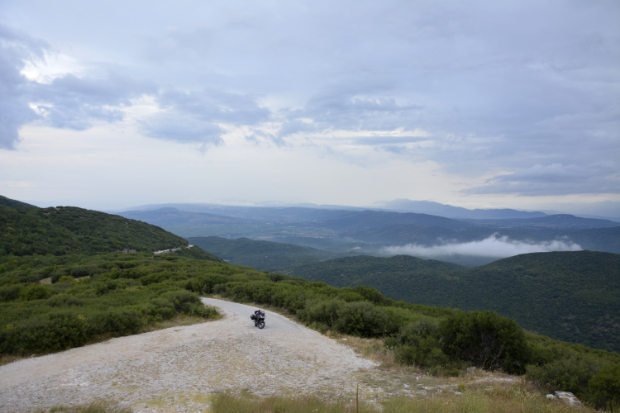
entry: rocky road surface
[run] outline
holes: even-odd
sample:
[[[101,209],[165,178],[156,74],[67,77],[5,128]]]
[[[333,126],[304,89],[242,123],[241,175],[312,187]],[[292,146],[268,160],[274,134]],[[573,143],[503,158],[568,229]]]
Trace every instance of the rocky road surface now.
[[[209,395],[225,390],[248,391],[258,395],[281,393],[315,393],[337,396],[353,393],[361,376],[374,370],[374,363],[359,357],[348,347],[275,313],[267,312],[265,330],[256,329],[249,317],[255,308],[237,303],[203,297],[203,303],[218,307],[225,317],[221,320],[183,327],[176,327],[143,334],[119,338],[46,356],[22,360],[0,367],[0,412],[28,412],[60,405],[68,406],[87,403],[97,400],[113,400],[130,407],[136,412],[203,412],[209,409]]]

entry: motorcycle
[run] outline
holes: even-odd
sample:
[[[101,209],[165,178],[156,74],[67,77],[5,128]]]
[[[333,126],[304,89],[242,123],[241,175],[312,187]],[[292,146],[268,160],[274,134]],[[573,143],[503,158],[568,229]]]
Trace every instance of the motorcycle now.
[[[251,318],[254,320],[255,326],[259,328],[259,329],[263,329],[265,326],[265,312],[259,310],[258,314],[253,314]]]

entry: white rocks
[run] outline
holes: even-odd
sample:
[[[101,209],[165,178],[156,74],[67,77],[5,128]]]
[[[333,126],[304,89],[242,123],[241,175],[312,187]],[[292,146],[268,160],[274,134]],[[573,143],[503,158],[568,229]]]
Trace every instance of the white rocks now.
[[[581,407],[582,405],[581,401],[572,393],[570,392],[556,391],[555,394],[558,399],[569,405]]]
[[[581,402],[572,392],[557,391],[553,394],[547,394],[546,397],[548,399],[555,399],[563,402],[569,405],[577,407],[582,407],[583,405]]]

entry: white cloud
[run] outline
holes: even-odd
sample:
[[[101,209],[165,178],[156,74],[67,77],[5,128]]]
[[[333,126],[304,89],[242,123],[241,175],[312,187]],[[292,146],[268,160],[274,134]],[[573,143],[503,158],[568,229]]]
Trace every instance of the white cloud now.
[[[502,258],[523,254],[541,252],[564,251],[577,251],[582,250],[581,246],[568,240],[558,240],[535,243],[523,241],[511,240],[506,236],[500,236],[496,233],[483,240],[464,243],[451,243],[429,247],[412,244],[401,246],[384,247],[381,251],[387,255],[408,255],[428,257],[459,255]]]

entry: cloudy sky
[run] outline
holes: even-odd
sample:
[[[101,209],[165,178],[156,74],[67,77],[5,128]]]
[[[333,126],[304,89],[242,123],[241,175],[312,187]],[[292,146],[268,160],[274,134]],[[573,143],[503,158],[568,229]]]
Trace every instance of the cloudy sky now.
[[[0,0],[0,195],[45,205],[76,205],[89,208],[110,209],[161,202],[301,202],[365,206],[398,198],[434,201],[466,207],[507,207],[609,215],[620,208],[620,4],[617,0],[557,1],[257,1],[56,1]]]

